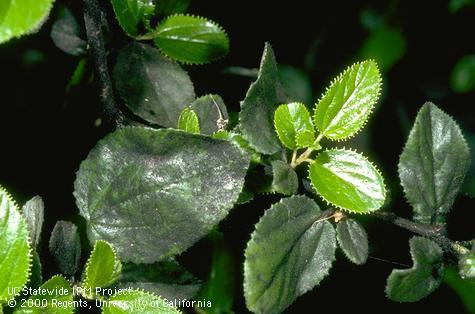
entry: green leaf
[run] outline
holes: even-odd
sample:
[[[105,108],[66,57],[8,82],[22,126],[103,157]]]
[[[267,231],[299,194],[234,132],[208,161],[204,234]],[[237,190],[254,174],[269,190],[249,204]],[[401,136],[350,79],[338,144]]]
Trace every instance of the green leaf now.
[[[138,36],[141,24],[142,23],[153,15],[155,8],[153,1],[145,0],[112,0],[112,5],[117,19],[120,25],[123,29],[129,36],[134,37]]]
[[[59,275],[56,275],[44,283],[37,291],[43,291],[43,294],[35,295],[29,298],[30,302],[22,302],[24,307],[20,308],[13,313],[18,314],[70,314],[74,313],[73,298],[73,293],[71,285],[65,278]]]
[[[471,162],[463,183],[462,188],[462,192],[466,194],[471,198],[475,198],[475,163]],[[465,133],[466,139],[468,144],[470,155],[470,161],[475,160],[475,133]]]
[[[161,0],[157,2],[156,7],[157,14],[161,16],[166,16],[174,14],[185,13],[191,3],[191,0]]]
[[[279,65],[278,70],[279,78],[284,90],[289,96],[292,101],[301,102],[306,104],[310,104],[314,101],[313,96],[313,92],[311,82],[309,76],[302,70],[289,65]]]
[[[178,122],[178,126],[177,128],[185,131],[189,133],[198,134],[200,134],[200,126],[197,114],[191,109],[187,107],[182,112],[179,117]]]
[[[271,162],[273,175],[272,187],[272,191],[286,195],[292,195],[297,193],[298,188],[299,184],[298,177],[296,173],[292,167],[288,164],[280,160],[276,160]]]
[[[200,307],[198,313],[214,314],[233,313],[232,309],[234,300],[235,290],[236,274],[238,273],[236,265],[235,257],[228,243],[226,242],[222,233],[216,231],[216,232],[211,233],[209,237],[212,243],[213,250],[211,260],[211,268],[208,279],[194,300],[205,300],[210,302],[211,306],[204,304],[204,306]]]
[[[370,33],[364,42],[360,52],[361,57],[365,59],[374,59],[380,67],[382,71],[387,71],[403,57],[406,51],[406,40],[403,34],[399,29],[386,26],[378,28]]]
[[[460,278],[459,274],[454,266],[447,266],[444,272],[444,282],[454,290],[458,295],[460,299],[463,303],[465,307],[467,313],[475,313],[475,298],[472,297],[475,293],[475,280],[465,280]]]
[[[205,235],[220,221],[227,215],[241,192],[249,162],[248,156],[237,147],[229,142],[169,129],[156,130],[138,127],[128,127],[116,131],[100,141],[81,165],[75,183],[75,197],[81,215],[88,221],[89,240],[103,239],[111,243],[118,252],[123,261],[131,261],[137,263],[152,263],[166,257],[181,253]]]
[[[304,130],[298,133],[297,133],[295,138],[296,146],[299,148],[303,148],[312,147],[316,149],[320,149],[322,147],[318,144],[319,143],[315,144],[315,134],[313,130],[312,131],[308,130]]]
[[[71,76],[65,88],[65,92],[66,96],[68,96],[71,90],[75,87],[87,82],[88,80],[91,81],[93,77],[93,73],[91,63],[89,59],[85,57],[81,59],[78,63]]]
[[[342,140],[354,136],[366,123],[379,97],[381,89],[381,76],[376,63],[372,60],[365,61],[353,64],[337,77],[333,81],[316,105],[314,120],[316,128],[326,137],[332,140]]]
[[[222,99],[219,95],[206,95],[198,98],[191,103],[190,108],[197,114],[200,123],[201,133],[205,135],[211,135],[225,128],[228,122],[229,118],[227,110],[225,105]]]
[[[449,0],[449,10],[451,13],[455,13],[462,9],[463,8],[468,6],[472,6],[472,8],[475,4],[475,2],[472,0]]]
[[[72,12],[67,8],[63,8],[60,16],[54,23],[51,30],[50,35],[53,42],[59,49],[71,55],[76,56],[86,55],[87,43],[83,38],[83,34],[80,26],[78,22]]]
[[[466,55],[457,61],[451,73],[450,82],[452,90],[458,93],[466,93],[472,91],[475,87],[475,55]]]
[[[383,179],[376,167],[372,164],[363,156],[353,151],[345,150],[334,149],[321,152],[310,166],[309,171],[309,177],[315,190],[328,203],[347,211],[361,214],[365,214],[379,209],[384,203],[386,196],[386,191]]]
[[[31,259],[28,229],[27,224],[21,215],[16,204],[4,189],[0,186],[0,304],[14,297],[21,288],[27,283],[30,272],[31,264]]]
[[[386,293],[391,300],[399,302],[416,302],[427,296],[436,290],[441,283],[443,274],[443,253],[441,248],[434,242],[428,239],[421,237],[414,237],[409,240],[411,256],[414,263],[412,269],[397,270],[393,270],[387,280]]]
[[[256,313],[281,313],[300,296],[315,287],[328,273],[335,258],[336,241],[334,227],[327,221],[318,221],[321,212],[317,204],[312,200],[304,196],[295,196],[283,199],[268,210],[257,224],[245,252],[244,277],[244,287],[246,302],[248,309]]]
[[[96,241],[92,252],[87,262],[84,274],[83,284],[86,289],[91,288],[93,292],[97,288],[102,288],[110,286],[117,281],[121,273],[122,265],[117,256],[115,251],[111,245],[105,241],[100,240]]]
[[[176,262],[172,260],[168,260],[152,264],[136,264],[128,263],[124,264],[117,286],[123,289],[129,288],[143,290],[160,296],[168,300],[178,299],[187,300],[193,298],[197,293],[201,285],[200,281],[184,268]]]
[[[466,279],[475,279],[475,251],[473,251],[465,255],[460,258],[458,266],[459,266],[459,273],[461,278]]]
[[[299,103],[281,104],[274,113],[274,126],[281,142],[288,148],[294,150],[299,146],[296,141],[297,137],[300,133],[304,133],[305,135],[299,137],[300,144],[307,142],[309,137],[314,133],[314,129],[310,115],[304,104]]]
[[[154,34],[156,36],[154,40],[156,44],[164,54],[175,60],[186,63],[195,64],[200,64],[207,63],[222,57],[229,52],[229,39],[223,28],[214,22],[201,17],[190,16],[186,15],[171,15],[159,24]]]
[[[40,258],[37,252],[33,250],[32,255],[32,264],[30,272],[31,272],[27,286],[30,287],[34,288],[38,287],[43,283],[42,266]]]
[[[337,237],[338,243],[340,247],[343,251],[347,258],[352,262],[358,265],[365,264],[368,257],[368,238],[365,229],[356,221],[352,219],[344,219],[337,223]]]
[[[53,4],[54,0],[24,0],[20,1],[10,0],[2,0],[0,4],[0,43],[5,42],[15,37],[17,37],[37,31],[47,18]],[[24,13],[28,11],[28,15]]]
[[[258,78],[250,87],[245,98],[241,103],[241,110],[239,116],[240,125],[243,136],[256,151],[265,154],[273,154],[277,152],[281,149],[280,143],[274,129],[273,122],[274,113],[280,103],[286,103],[286,98],[283,94],[281,85],[278,76],[277,65],[274,53],[270,45],[266,43],[260,66]]]
[[[188,75],[181,67],[162,56],[158,50],[147,45],[135,43],[132,43],[121,50],[114,68],[114,78],[116,87],[126,106],[135,114],[148,122],[167,127],[176,127],[179,115],[184,108],[192,103],[195,97],[193,85]]]
[[[71,276],[75,274],[79,267],[81,252],[81,243],[78,228],[73,223],[65,221],[58,221],[55,225],[51,234],[49,242],[49,251],[54,258],[61,272]]]
[[[254,163],[260,163],[262,158],[260,154],[255,151],[244,138],[241,134],[235,132],[229,131],[219,131],[213,134],[213,138],[218,139],[220,139],[230,141],[238,145],[242,150],[250,155],[251,155],[251,161]]]
[[[137,290],[130,293],[120,294],[115,295],[103,302],[102,313],[107,314],[181,314],[181,312],[172,306],[173,302],[169,302],[155,295]]]
[[[28,226],[29,233],[31,242],[33,247],[37,247],[41,237],[41,233],[44,220],[44,202],[40,196],[36,196],[31,199],[23,206],[22,211],[23,216]]]
[[[431,103],[426,103],[420,110],[400,158],[398,169],[401,182],[407,199],[414,209],[414,219],[423,223],[444,223],[446,214],[450,211],[451,207],[462,184],[470,163],[470,156],[467,144],[456,122],[448,115]]]

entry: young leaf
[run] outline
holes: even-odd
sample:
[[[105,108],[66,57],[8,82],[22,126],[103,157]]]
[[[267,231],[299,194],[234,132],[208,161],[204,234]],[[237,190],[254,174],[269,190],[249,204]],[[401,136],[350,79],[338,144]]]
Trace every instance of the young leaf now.
[[[421,237],[414,237],[409,240],[411,256],[414,263],[412,269],[397,270],[393,270],[387,280],[386,293],[391,300],[399,302],[416,302],[427,296],[436,290],[441,283],[444,269],[442,260],[443,254],[442,249],[434,242],[428,239]]]
[[[39,29],[46,19],[53,4],[54,0],[24,0],[20,1],[8,0],[2,0],[0,4],[0,43],[6,42],[12,38],[17,37],[34,32]],[[28,15],[24,13],[28,11]]]
[[[273,125],[273,119],[274,113],[280,103],[286,102],[278,76],[276,59],[273,51],[270,45],[266,43],[262,59],[257,80],[252,84],[247,93],[245,98],[241,103],[241,110],[239,116],[240,125],[243,136],[256,151],[265,154],[271,154],[275,153],[281,149],[280,143]]]
[[[155,32],[155,44],[163,53],[171,58],[181,62],[193,64],[201,64],[210,62],[226,55],[229,50],[229,40],[227,35],[223,29],[216,23],[201,17],[197,17],[185,15],[171,15],[159,24]]]
[[[386,195],[386,191],[383,179],[376,167],[372,164],[363,156],[353,151],[346,150],[332,149],[320,153],[309,167],[309,177],[315,190],[325,201],[344,210],[356,213],[365,214],[379,209],[384,203]]]
[[[148,122],[167,127],[176,127],[179,115],[183,109],[193,101],[195,97],[193,85],[188,75],[181,67],[162,56],[158,50],[147,45],[134,43],[127,46],[120,51],[117,61],[114,67],[114,78],[116,87],[125,104],[132,112]]]
[[[121,273],[122,265],[116,254],[116,253],[111,245],[105,241],[97,240],[86,265],[83,282],[85,288],[91,288],[93,292],[98,287],[108,287],[118,280]]]
[[[197,114],[191,109],[187,107],[182,112],[179,117],[178,122],[178,129],[184,130],[185,131],[189,133],[198,134],[200,134],[200,125]]]
[[[280,160],[276,160],[271,162],[272,166],[273,177],[272,186],[272,191],[286,195],[292,195],[297,193],[298,188],[299,184],[298,177],[295,171],[290,166],[290,165]]]
[[[206,95],[198,98],[191,103],[190,107],[197,115],[199,119],[200,123],[201,133],[205,135],[211,135],[219,131],[224,129],[229,119],[228,113],[225,105],[222,99],[219,95]]]
[[[197,293],[201,285],[200,281],[174,260],[168,260],[152,264],[137,264],[127,263],[123,265],[122,272],[118,281],[117,286],[123,289],[129,288],[147,291],[159,295],[168,300],[178,299],[187,300],[193,298]]]
[[[162,16],[166,16],[170,15],[175,14],[185,13],[191,3],[191,0],[161,0],[157,2],[156,7],[156,11],[158,15]]]
[[[142,314],[146,313],[155,314],[181,314],[181,312],[173,307],[173,302],[169,302],[156,295],[137,290],[130,293],[117,294],[105,301],[103,301],[102,314]]]
[[[327,221],[318,221],[321,212],[317,204],[312,200],[304,196],[295,196],[283,199],[268,210],[257,224],[245,252],[244,277],[244,291],[248,309],[255,313],[281,313],[300,296],[319,284],[328,273],[335,258],[336,241],[334,227]]]
[[[475,55],[467,55],[458,60],[452,71],[450,81],[452,90],[458,93],[466,93],[472,91],[475,87]]]
[[[44,202],[40,196],[36,196],[31,199],[23,206],[22,211],[23,216],[28,226],[29,233],[33,249],[36,245],[37,247],[41,237],[41,233],[44,220]]]
[[[295,150],[298,146],[296,140],[298,134],[305,132],[305,137],[310,136],[309,134],[313,134],[314,128],[308,111],[304,104],[299,103],[281,104],[274,113],[274,123],[275,129],[280,140],[288,149]],[[306,139],[301,136],[299,141],[301,145]]]
[[[74,275],[78,269],[81,255],[81,245],[80,236],[76,226],[73,223],[65,221],[58,221],[55,225],[51,234],[49,242],[49,251],[54,258],[61,272],[68,275]]]
[[[332,140],[342,140],[354,136],[365,124],[379,97],[381,89],[381,76],[376,63],[372,60],[362,62],[353,64],[337,77],[334,80],[318,102],[315,109],[314,122],[317,129],[326,137]]]
[[[358,265],[365,264],[368,257],[368,240],[367,235],[363,227],[356,221],[352,219],[344,219],[337,224],[337,237],[338,243],[340,247],[343,251],[347,258],[352,262]]]
[[[446,215],[449,211],[463,182],[465,174],[470,164],[470,156],[467,144],[458,126],[455,121],[432,103],[426,103],[420,110],[400,158],[398,169],[401,182],[407,199],[414,209],[414,219],[423,223],[444,223]]]
[[[80,56],[86,53],[87,44],[83,37],[82,31],[80,26],[72,12],[67,8],[63,8],[61,15],[54,23],[52,27],[50,35],[53,42],[59,49],[71,55],[76,56]]]
[[[153,1],[145,0],[112,0],[112,5],[117,19],[119,24],[128,35],[132,37],[135,37],[139,35],[139,29],[140,23],[149,18],[153,15],[155,8]]]
[[[30,273],[31,263],[31,259],[28,230],[27,224],[19,212],[17,205],[11,198],[9,194],[0,186],[0,280],[0,304],[14,297],[16,293],[13,292],[20,289],[26,284]]]
[[[30,302],[22,302],[22,306],[19,310],[15,310],[14,314],[47,314],[51,313],[58,314],[74,314],[73,297],[73,293],[71,285],[65,278],[57,274],[47,281],[36,290],[36,292],[43,291],[43,294],[34,295],[29,298]]]
[[[298,133],[297,133],[295,138],[296,146],[299,148],[315,147],[320,148],[318,144],[315,146],[315,134],[313,130],[304,130]]]
[[[128,127],[116,131],[100,141],[81,165],[75,183],[75,197],[81,215],[87,220],[90,240],[103,239],[111,243],[118,252],[123,261],[131,261],[135,263],[152,263],[165,257],[181,253],[205,235],[220,221],[227,215],[241,192],[249,162],[248,156],[237,147],[229,142],[169,129],[156,130],[138,127]]]

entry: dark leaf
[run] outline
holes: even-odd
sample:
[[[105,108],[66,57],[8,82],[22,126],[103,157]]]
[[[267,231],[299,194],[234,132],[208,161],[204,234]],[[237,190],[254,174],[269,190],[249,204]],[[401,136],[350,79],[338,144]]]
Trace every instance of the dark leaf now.
[[[248,309],[255,313],[281,313],[300,296],[313,288],[320,283],[323,278],[327,276],[335,258],[336,241],[334,227],[327,221],[318,221],[321,213],[317,204],[312,200],[303,196],[294,196],[289,198],[282,199],[280,203],[275,204],[268,210],[257,224],[245,252],[244,279],[244,287],[246,302]]]
[[[76,226],[73,223],[65,221],[58,221],[54,227],[49,240],[49,249],[51,254],[55,259],[61,272],[68,275],[73,275],[78,270],[81,254],[81,245],[79,233]]]
[[[441,283],[443,274],[444,267],[442,259],[443,255],[442,249],[434,242],[428,239],[421,237],[414,237],[409,240],[411,256],[414,264],[411,269],[398,270],[393,270],[387,280],[386,293],[391,300],[399,302],[416,302],[427,296],[437,289]]]
[[[426,103],[420,110],[400,158],[398,169],[401,182],[407,199],[414,209],[414,219],[423,223],[445,223],[445,216],[449,212],[462,184],[470,163],[470,156],[467,144],[456,122],[448,115],[431,103]]]
[[[274,112],[280,104],[286,102],[286,97],[283,93],[282,87],[279,80],[276,59],[273,51],[270,45],[266,44],[262,58],[258,77],[256,81],[252,83],[247,93],[245,98],[241,103],[241,110],[239,118],[242,133],[244,137],[255,150],[264,154],[271,154],[275,153],[281,149],[280,142],[274,129],[273,120],[274,116]]]
[[[114,78],[116,87],[125,104],[132,112],[148,122],[167,127],[176,127],[179,115],[185,107],[191,104],[195,97],[193,85],[188,75],[181,67],[162,56],[158,50],[147,45],[134,43],[127,46],[120,51],[117,61],[114,67]]]
[[[100,239],[110,242],[118,252],[123,261],[130,261],[136,263],[153,263],[165,257],[181,253],[205,235],[220,221],[226,216],[237,200],[242,189],[250,158],[237,147],[229,142],[169,129],[158,130],[136,127],[129,127],[118,130],[100,141],[81,165],[75,183],[75,195],[77,204],[81,214],[88,222],[89,239],[93,241]]]

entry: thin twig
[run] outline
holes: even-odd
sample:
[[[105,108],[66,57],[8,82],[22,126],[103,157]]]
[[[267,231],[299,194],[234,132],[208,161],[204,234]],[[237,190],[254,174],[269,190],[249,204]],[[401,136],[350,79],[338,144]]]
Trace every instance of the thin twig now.
[[[100,97],[103,104],[103,121],[106,123],[115,127],[122,126],[125,121],[125,118],[117,106],[115,101],[113,87],[108,67],[107,52],[105,45],[103,31],[108,28],[107,20],[103,9],[97,0],[83,0],[84,4],[84,19],[88,44],[95,64],[95,71],[101,90]]]
[[[426,237],[431,239],[440,245],[444,251],[450,252],[455,255],[458,256],[468,253],[469,251],[468,249],[459,243],[448,238],[442,235],[440,228],[412,221],[398,216],[393,213],[380,211],[375,213],[374,216],[384,221],[409,231],[415,234]]]

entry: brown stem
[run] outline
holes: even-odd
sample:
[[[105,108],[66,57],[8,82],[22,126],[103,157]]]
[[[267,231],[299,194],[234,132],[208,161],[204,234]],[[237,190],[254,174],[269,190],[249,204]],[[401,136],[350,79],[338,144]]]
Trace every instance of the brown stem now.
[[[103,118],[104,122],[115,127],[124,125],[125,118],[116,105],[113,88],[108,66],[107,53],[105,45],[103,31],[108,28],[107,20],[103,9],[97,0],[83,0],[84,6],[84,19],[88,44],[95,64],[95,71],[100,87],[100,97],[103,104]]]
[[[398,216],[393,213],[389,212],[384,212],[376,212],[373,216],[384,221],[409,231],[415,234],[426,237],[431,239],[440,245],[444,251],[450,252],[456,256],[459,256],[467,253],[470,251],[468,249],[459,243],[448,238],[442,235],[443,230],[441,228],[415,222]]]

